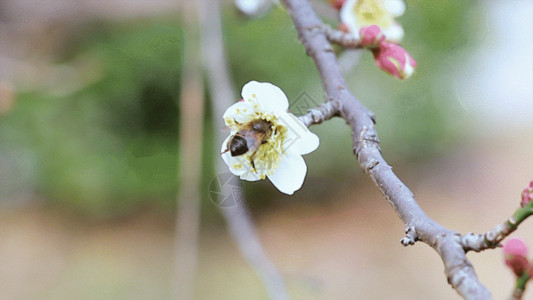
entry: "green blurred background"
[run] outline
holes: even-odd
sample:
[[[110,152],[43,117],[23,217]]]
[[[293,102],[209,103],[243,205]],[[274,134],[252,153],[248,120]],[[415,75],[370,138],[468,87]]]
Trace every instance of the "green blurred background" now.
[[[45,87],[26,86],[16,95],[16,105],[1,117],[1,138],[6,152],[24,153],[13,158],[19,160],[13,167],[26,167],[32,170],[18,170],[28,176],[26,184],[19,185],[23,189],[30,187],[49,203],[93,217],[112,217],[131,213],[149,207],[173,213],[177,185],[179,109],[178,101],[183,53],[183,37],[178,15],[118,21],[97,19],[90,19],[64,31],[53,51],[40,55],[49,55],[49,63],[67,73],[62,80]],[[446,84],[432,85],[441,74],[434,71],[445,67],[449,59],[465,53],[476,41],[475,3],[444,4],[436,15],[432,6],[414,5],[402,20],[407,32],[405,45],[421,63],[414,78],[404,82],[397,81],[376,69],[368,52],[362,56],[360,65],[353,73],[353,90],[378,116],[378,129],[385,149],[390,149],[394,159],[429,159],[462,138],[449,122],[450,102],[446,100]],[[320,104],[324,99],[318,76],[311,59],[304,54],[286,12],[280,6],[264,17],[249,21],[237,15],[234,9],[227,7],[225,17],[225,36],[236,90],[252,79],[278,84],[293,102],[305,92],[311,103]],[[346,161],[353,161],[348,128],[337,120],[314,129],[324,140],[319,151],[308,159],[315,174],[336,180],[358,171]],[[207,130],[204,141],[208,153],[219,146],[214,144],[213,130]],[[203,174],[207,182],[215,175],[212,168]],[[205,118],[214,118],[208,110]],[[265,200],[254,197],[259,204]],[[306,113],[299,107],[297,113]],[[324,159],[329,155],[334,159]]]
[[[7,24],[2,30],[0,53],[2,60],[0,111],[0,237],[0,253],[4,253],[4,282],[2,299],[167,299],[170,294],[172,231],[178,192],[179,100],[183,61],[184,36],[177,8],[164,0],[152,5],[143,2],[95,4],[83,13],[61,0],[55,9],[51,0],[49,10],[0,0],[0,20]],[[502,172],[482,169],[478,157],[492,158],[498,155],[479,153],[500,147],[509,139],[531,145],[524,136],[532,127],[490,137],[489,117],[477,115],[475,95],[457,93],[461,67],[473,62],[494,37],[491,12],[481,1],[407,1],[407,13],[399,19],[406,33],[402,44],[419,63],[414,77],[401,82],[375,68],[371,54],[362,53],[357,67],[346,76],[350,87],[357,97],[377,115],[377,128],[385,158],[414,190],[425,196],[422,208],[444,213],[438,221],[459,231],[485,230],[508,216],[495,214],[486,227],[472,228],[472,215],[446,223],[445,207],[434,194],[454,190],[460,195],[472,193],[471,213],[480,212],[477,196],[501,179]],[[287,277],[290,292],[297,299],[343,299],[385,297],[368,289],[356,298],[348,280],[323,270],[312,258],[320,259],[322,255],[295,254],[285,230],[326,236],[351,227],[336,222],[345,210],[371,219],[354,227],[376,228],[369,241],[381,235],[375,214],[396,217],[355,163],[348,126],[338,119],[311,128],[321,139],[320,149],[305,157],[309,171],[303,188],[292,197],[280,194],[268,181],[243,184],[268,251]],[[224,36],[236,92],[249,80],[272,82],[284,90],[290,100],[292,113],[303,114],[301,99],[318,104],[325,101],[316,68],[299,43],[288,13],[280,6],[259,19],[247,20],[228,2],[224,8]],[[224,230],[224,222],[209,197],[209,182],[216,176],[214,166],[220,146],[214,144],[214,133],[221,128],[221,116],[213,116],[207,103],[203,140],[202,205],[202,230],[198,299],[265,299],[258,280],[242,260]],[[394,299],[428,299],[420,295],[443,289],[443,300],[455,296],[447,286],[437,256],[419,246],[435,269],[437,286],[423,284],[424,275],[412,273],[423,291]],[[388,264],[367,266],[339,257],[337,264],[351,263],[365,270],[356,277],[362,287],[380,279],[379,270],[387,273]],[[388,255],[398,250],[411,257],[398,243],[404,229],[396,219],[387,230]],[[519,178],[514,170],[506,188],[514,196],[532,178]],[[310,220],[318,220],[325,232],[315,232]],[[492,176],[490,181],[476,181],[480,175],[471,170]],[[530,173],[533,167],[529,162],[517,174]],[[363,254],[380,245],[376,243],[360,250]],[[401,288],[401,281],[391,284],[393,292]],[[19,9],[22,20],[10,13]],[[511,276],[503,270],[500,275],[510,280]],[[380,202],[378,209],[367,203]],[[527,79],[517,78],[519,87]],[[455,177],[459,183],[445,183]],[[35,285],[31,281],[49,278]],[[446,200],[456,194],[441,195]],[[36,24],[30,27],[24,18]],[[130,8],[125,15],[122,5]],[[427,179],[437,172],[440,177]]]

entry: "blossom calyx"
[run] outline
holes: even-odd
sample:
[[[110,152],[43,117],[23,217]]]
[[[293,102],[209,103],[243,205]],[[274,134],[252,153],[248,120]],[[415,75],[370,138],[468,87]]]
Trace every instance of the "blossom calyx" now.
[[[399,79],[405,79],[409,77],[413,74],[415,69],[417,65],[416,61],[412,58],[410,54],[399,45],[387,42],[381,42],[379,47],[372,49],[376,65],[381,69]]]
[[[380,27],[376,25],[372,25],[368,26],[365,26],[361,28],[359,32],[360,40],[360,45],[365,48],[377,48],[381,43],[385,41],[385,36],[382,31]]]

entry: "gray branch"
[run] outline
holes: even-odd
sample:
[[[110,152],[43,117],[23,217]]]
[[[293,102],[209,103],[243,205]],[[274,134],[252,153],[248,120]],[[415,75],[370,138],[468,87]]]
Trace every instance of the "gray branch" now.
[[[462,244],[465,251],[472,251],[479,252],[483,250],[495,248],[500,247],[500,243],[503,239],[516,230],[516,227],[511,227],[507,220],[505,223],[500,224],[496,226],[492,229],[484,233],[480,234],[468,233],[462,236],[459,241]]]
[[[334,117],[339,115],[339,103],[336,101],[329,101],[322,104],[317,107],[309,109],[307,114],[298,117],[301,122],[303,122],[306,127],[308,127],[314,124],[319,124]]]
[[[359,40],[355,39],[352,34],[344,32],[340,30],[331,28],[329,25],[323,24],[316,28],[321,31],[325,34],[327,39],[332,43],[338,44],[346,48],[361,48]]]
[[[197,264],[198,248],[198,239],[200,228],[200,192],[202,140],[197,137],[203,135],[204,95],[202,85],[201,62],[196,50],[199,46],[198,33],[199,29],[198,22],[198,7],[196,2],[183,2],[182,8],[183,24],[185,30],[184,34],[188,41],[184,49],[184,64],[181,83],[182,89],[180,96],[180,130],[179,145],[180,149],[179,178],[180,179],[175,229],[175,257],[173,295],[173,299],[193,299]]]
[[[480,283],[460,241],[461,235],[442,226],[427,216],[417,203],[412,193],[407,187],[394,173],[381,154],[378,137],[374,127],[375,119],[373,114],[349,91],[326,35],[322,30],[316,30],[324,27],[322,23],[307,0],[283,0],[287,8],[298,32],[299,38],[308,53],[313,59],[319,71],[328,100],[338,102],[340,116],[346,120],[352,130],[353,150],[360,165],[373,181],[397,213],[408,229],[408,235],[401,241],[407,245],[412,244],[415,240],[419,240],[431,246],[441,257],[443,261],[447,278],[452,287],[465,299],[491,299],[489,291]]]
[[[204,65],[208,78],[207,83],[211,95],[215,120],[215,124],[219,124],[223,121],[220,117],[229,106],[237,99],[233,90],[223,44],[221,23],[220,5],[219,1],[211,1],[203,0],[204,8],[206,8],[208,3],[209,9],[204,9],[202,17],[202,49],[204,60]],[[263,249],[249,213],[247,209],[244,196],[231,207],[219,207],[228,227],[229,232],[246,260],[261,280],[271,300],[284,300],[289,299],[283,278],[278,271]],[[222,130],[223,123],[215,129],[217,145],[221,145],[227,133]],[[228,195],[235,193],[234,188],[239,190],[240,186],[225,184],[222,188],[221,194]],[[221,174],[228,171],[221,158],[217,159],[217,173]]]

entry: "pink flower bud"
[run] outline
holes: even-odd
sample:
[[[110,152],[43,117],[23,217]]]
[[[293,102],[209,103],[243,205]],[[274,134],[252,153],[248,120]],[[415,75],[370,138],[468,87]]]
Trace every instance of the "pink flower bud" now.
[[[376,65],[381,69],[399,79],[406,79],[412,75],[417,65],[416,61],[411,57],[409,53],[400,46],[399,45],[387,42],[381,42],[378,47],[373,49],[373,53]]]
[[[385,41],[385,36],[382,31],[380,27],[376,25],[372,25],[368,26],[365,26],[361,28],[359,32],[360,38],[360,44],[362,47],[369,48],[375,48],[379,46],[381,42]]]
[[[528,270],[527,247],[523,241],[519,239],[510,239],[503,247],[505,263],[514,273],[518,277],[522,276],[525,271]]]
[[[521,207],[525,207],[526,206],[530,203],[533,198],[533,181],[531,181],[528,187],[526,187],[522,193]]]

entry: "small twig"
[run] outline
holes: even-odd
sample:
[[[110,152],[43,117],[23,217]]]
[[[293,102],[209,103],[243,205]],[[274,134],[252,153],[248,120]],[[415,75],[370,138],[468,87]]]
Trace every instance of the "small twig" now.
[[[414,227],[407,227],[405,231],[406,235],[401,241],[402,245],[406,246],[410,245],[414,245],[417,240],[418,240],[418,235],[417,237],[416,231]]]
[[[202,49],[204,60],[204,65],[208,78],[207,83],[212,98],[214,123],[219,124],[225,109],[234,103],[232,99],[237,99],[233,90],[222,39],[222,26],[219,0],[209,2],[209,9],[203,11],[202,22]],[[241,196],[240,201],[236,201],[234,206],[226,208],[220,207],[221,212],[228,226],[229,232],[246,260],[262,281],[270,299],[277,300],[284,300],[289,299],[283,278],[278,271],[263,249],[249,213],[246,208],[245,197]],[[240,182],[232,186],[228,184],[222,186],[221,194],[228,195],[235,193],[235,189],[240,189]],[[220,157],[217,149],[217,174],[227,173],[227,168]],[[221,145],[225,137],[220,125],[216,127],[216,145]]]
[[[508,222],[506,222],[496,226],[492,229],[487,232],[480,234],[468,233],[460,237],[459,240],[466,252],[471,251],[479,252],[483,250],[495,248],[499,247],[502,240],[516,230],[516,227],[511,227]]]
[[[322,24],[319,29],[323,31],[327,38],[329,42],[337,44],[342,46],[346,48],[350,48],[357,49],[362,48],[359,40],[354,38],[352,34],[333,28],[328,25]]]
[[[298,116],[299,120],[303,122],[306,127],[310,127],[311,125],[318,124],[330,119],[335,116],[339,116],[339,105],[337,101],[329,101],[322,104],[317,107],[309,109],[306,114],[299,117]]]
[[[533,214],[533,202],[530,202],[530,204],[524,207],[518,208],[510,218],[503,223],[496,226],[492,229],[482,234],[476,234],[470,233],[466,234],[460,238],[460,242],[465,250],[466,251],[470,251],[470,250],[478,252],[487,249],[499,247],[499,243],[517,229],[519,225],[526,219]]]

